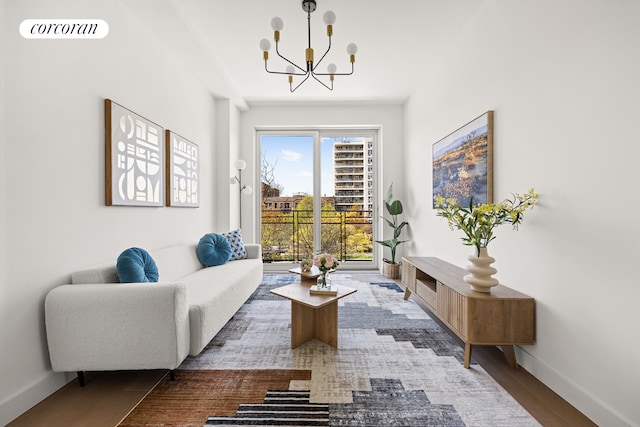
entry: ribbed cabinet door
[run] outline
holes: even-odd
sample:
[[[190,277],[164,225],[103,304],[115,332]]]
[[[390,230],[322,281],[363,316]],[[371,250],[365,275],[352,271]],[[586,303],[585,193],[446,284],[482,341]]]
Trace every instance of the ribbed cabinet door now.
[[[406,261],[402,263],[402,283],[413,292],[416,292],[416,266]]]
[[[455,333],[462,338],[465,338],[466,333],[466,298],[459,293],[438,282],[437,285],[437,312],[441,319],[448,324]]]

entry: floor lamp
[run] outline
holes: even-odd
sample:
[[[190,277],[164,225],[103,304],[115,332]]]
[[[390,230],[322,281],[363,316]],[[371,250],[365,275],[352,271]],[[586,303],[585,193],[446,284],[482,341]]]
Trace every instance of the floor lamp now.
[[[253,188],[250,186],[242,183],[242,171],[246,169],[246,163],[243,159],[239,159],[235,161],[234,165],[237,170],[237,175],[235,175],[230,178],[230,182],[232,185],[239,184],[239,210],[240,228],[242,228],[242,194],[248,195],[252,194]]]

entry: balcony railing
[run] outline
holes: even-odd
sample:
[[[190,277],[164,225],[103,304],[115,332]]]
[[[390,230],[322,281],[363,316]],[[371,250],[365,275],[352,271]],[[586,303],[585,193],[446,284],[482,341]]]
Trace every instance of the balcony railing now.
[[[262,210],[262,236],[263,262],[298,262],[304,259],[310,259],[314,256],[313,227],[313,212],[309,210]],[[372,211],[363,211],[357,210],[347,211],[321,210],[322,251],[330,253],[338,258],[342,262],[355,262],[372,261],[373,236],[372,231]]]
[[[360,144],[356,145],[336,146],[334,146],[334,151],[338,152],[341,151],[347,151],[351,152],[356,151],[362,151],[364,148],[364,146]]]
[[[336,183],[340,183],[347,182],[345,183],[359,182],[363,182],[364,180],[364,175],[339,175],[335,174],[334,180]]]
[[[336,169],[341,167],[358,166],[363,167],[363,162],[362,160],[358,161],[353,161],[342,159],[336,159],[336,161],[334,161],[334,165]]]
[[[364,158],[364,154],[360,152],[361,153],[355,152],[344,152],[342,153],[335,153],[335,158],[336,160],[349,159],[362,159]]]

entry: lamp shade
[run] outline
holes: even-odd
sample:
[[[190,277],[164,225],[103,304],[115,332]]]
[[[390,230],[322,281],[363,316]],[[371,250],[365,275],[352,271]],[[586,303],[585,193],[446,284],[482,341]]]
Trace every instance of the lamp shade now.
[[[246,167],[246,163],[244,160],[240,159],[237,159],[234,164],[236,169],[240,170],[244,170]]]
[[[251,195],[253,191],[252,187],[248,185],[245,185],[243,189],[242,188],[242,193],[246,195]]]

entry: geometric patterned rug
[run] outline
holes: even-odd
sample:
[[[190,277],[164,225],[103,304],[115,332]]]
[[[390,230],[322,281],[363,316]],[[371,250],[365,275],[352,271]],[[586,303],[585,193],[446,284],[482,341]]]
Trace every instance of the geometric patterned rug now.
[[[357,292],[339,300],[338,349],[312,339],[294,350],[290,348],[291,326],[291,304],[289,300],[270,294],[270,290],[299,280],[299,276],[292,274],[264,274],[262,283],[251,297],[200,354],[186,359],[177,372],[177,382],[166,379],[160,384],[157,397],[153,390],[121,425],[231,425],[410,426],[537,426],[541,425],[472,359],[470,370],[463,367],[463,348],[454,340],[412,300],[404,301],[402,289],[381,275],[347,273],[332,272],[332,281],[355,288]],[[171,396],[179,392],[181,378],[196,372],[240,375],[250,373],[256,377],[229,381],[215,380],[197,389],[215,395],[228,393],[236,398],[217,399],[225,403],[212,404],[205,415],[199,414],[196,421],[188,421],[183,413],[181,422],[153,419],[152,415],[170,407]],[[224,391],[226,382],[241,384],[253,394]],[[189,403],[189,393],[185,393],[176,406],[201,408],[203,403]],[[274,385],[267,385],[262,376],[271,377],[276,374],[291,377]],[[157,409],[145,411],[145,405]],[[208,403],[216,399],[205,398]]]

